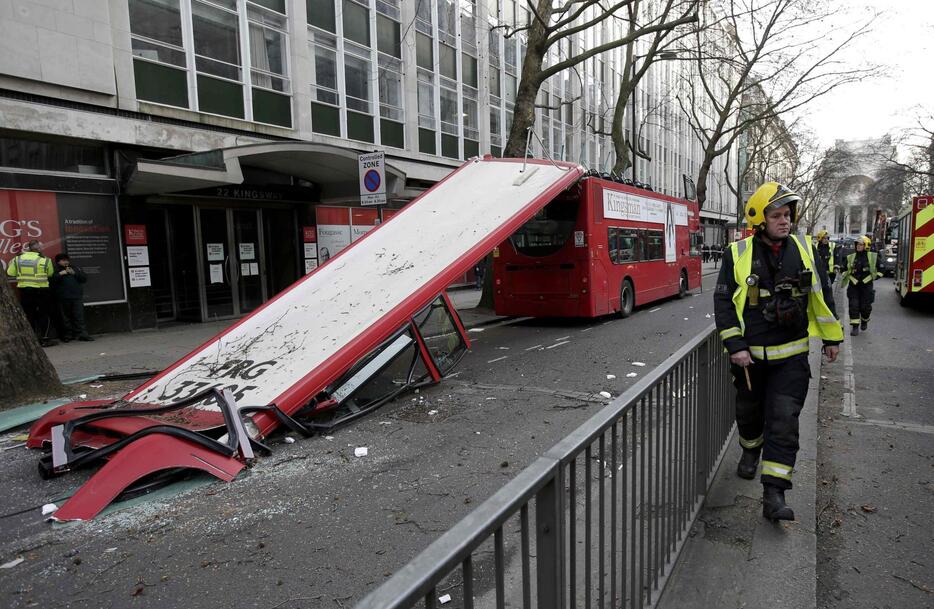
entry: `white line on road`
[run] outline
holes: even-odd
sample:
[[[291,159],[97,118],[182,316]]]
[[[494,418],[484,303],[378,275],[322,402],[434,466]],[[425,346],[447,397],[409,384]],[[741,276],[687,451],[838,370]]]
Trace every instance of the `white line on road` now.
[[[844,340],[842,346],[844,370],[844,380],[843,407],[843,416],[850,417],[858,417],[856,406],[856,399],[855,378],[853,372],[853,365],[852,344],[852,340]],[[847,323],[850,319],[847,315]]]
[[[648,311],[649,313],[653,313],[658,311],[661,309],[659,306]]]
[[[546,349],[550,349],[566,344],[567,344],[571,341],[563,341],[551,345],[547,347],[546,348]]]
[[[579,331],[581,332],[581,333],[589,331],[593,329],[592,327],[589,327]]]
[[[553,340],[556,342],[560,341],[564,341],[570,338],[570,336],[563,336]]]
[[[542,344],[538,344],[538,345],[533,346],[526,349],[524,350],[526,351],[530,351],[542,348],[543,346]]]
[[[507,359],[508,356],[503,356],[495,359],[491,360],[490,360],[487,362],[488,364],[497,362],[502,360]]]

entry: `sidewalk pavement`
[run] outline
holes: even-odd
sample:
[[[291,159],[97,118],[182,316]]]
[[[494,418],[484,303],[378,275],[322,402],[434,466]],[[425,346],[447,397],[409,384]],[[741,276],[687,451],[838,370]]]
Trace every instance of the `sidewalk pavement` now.
[[[162,370],[225,329],[238,320],[225,320],[214,322],[169,325],[163,328],[99,335],[94,342],[73,342],[46,348],[46,353],[62,380],[67,382],[101,375],[128,374]],[[493,323],[504,318],[494,315],[492,311],[477,308],[481,292],[475,289],[452,289],[448,294],[467,328]]]
[[[720,267],[720,262],[706,262],[702,264],[702,276],[705,276],[713,274],[718,274]]]
[[[800,417],[800,446],[794,476],[794,489],[786,494],[797,518],[796,522],[772,524],[761,516],[761,485],[758,479],[744,480],[736,477],[735,470],[741,451],[734,434],[728,441],[728,446],[705,503],[687,538],[681,555],[655,609],[688,609],[773,607],[807,609],[816,608],[816,561],[817,555],[816,510],[817,409],[821,364],[820,342],[812,340],[810,356],[812,375],[807,399]]]

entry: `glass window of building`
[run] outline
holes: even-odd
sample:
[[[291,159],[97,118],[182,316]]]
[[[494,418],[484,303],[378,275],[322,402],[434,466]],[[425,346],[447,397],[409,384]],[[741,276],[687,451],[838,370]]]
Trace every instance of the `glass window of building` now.
[[[353,0],[343,0],[343,9],[342,16],[344,38],[366,47],[370,47],[369,15],[369,11],[367,7]]]
[[[434,93],[434,74],[429,70],[419,68],[417,74],[418,83],[417,88],[418,119],[419,131],[419,143],[418,150],[423,153],[436,154],[436,127]]]
[[[460,0],[461,42],[462,46],[462,50],[473,55],[477,54],[477,28],[476,5],[476,0]]]
[[[334,0],[306,0],[307,20],[308,24],[332,33],[336,33],[336,15],[335,11]]]
[[[437,0],[438,27],[439,39],[452,45],[456,43],[456,31],[458,15],[457,0]]]
[[[338,84],[337,40],[335,36],[311,28],[309,32],[309,44],[312,61],[311,89],[312,131],[340,137],[339,99]]]
[[[291,82],[289,78],[287,20],[286,16],[277,10],[285,10],[284,0],[253,0],[246,3],[249,28],[249,51],[251,68],[252,100],[253,117],[254,121],[290,127],[292,123],[291,98]]]
[[[128,4],[137,99],[187,108],[189,104],[186,70],[186,55],[183,41],[179,0],[129,0]]]
[[[245,119],[242,81],[239,20],[235,2],[223,2],[224,7],[199,0],[192,0],[192,23],[196,70],[197,68],[198,109],[204,112]]]

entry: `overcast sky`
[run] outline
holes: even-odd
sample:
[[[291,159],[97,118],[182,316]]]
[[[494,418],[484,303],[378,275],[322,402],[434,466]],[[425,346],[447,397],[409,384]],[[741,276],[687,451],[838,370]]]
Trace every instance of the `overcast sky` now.
[[[916,106],[923,106],[929,114],[934,114],[934,0],[842,0],[854,9],[846,20],[864,19],[870,14],[856,7],[861,7],[882,12],[873,32],[859,41],[848,58],[857,61],[862,57],[887,67],[888,76],[883,79],[848,85],[829,94],[808,107],[805,119],[824,146],[831,146],[836,139],[858,139],[881,136],[888,132],[915,125]]]

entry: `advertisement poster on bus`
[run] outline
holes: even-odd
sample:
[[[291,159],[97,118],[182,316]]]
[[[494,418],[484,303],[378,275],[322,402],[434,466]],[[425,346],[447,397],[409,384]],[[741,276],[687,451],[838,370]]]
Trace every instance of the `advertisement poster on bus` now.
[[[125,297],[123,273],[123,257],[121,253],[115,199],[105,196],[28,191],[0,190],[0,258],[5,268],[30,240],[36,239],[41,243],[44,255],[53,258],[57,253],[67,252],[73,265],[81,268],[89,279],[83,288],[86,304],[124,301]]]
[[[614,219],[648,223],[667,224],[669,220],[669,214],[675,226],[687,226],[688,222],[687,206],[682,204],[653,199],[633,194],[607,190],[603,190],[604,217],[608,219]]]

